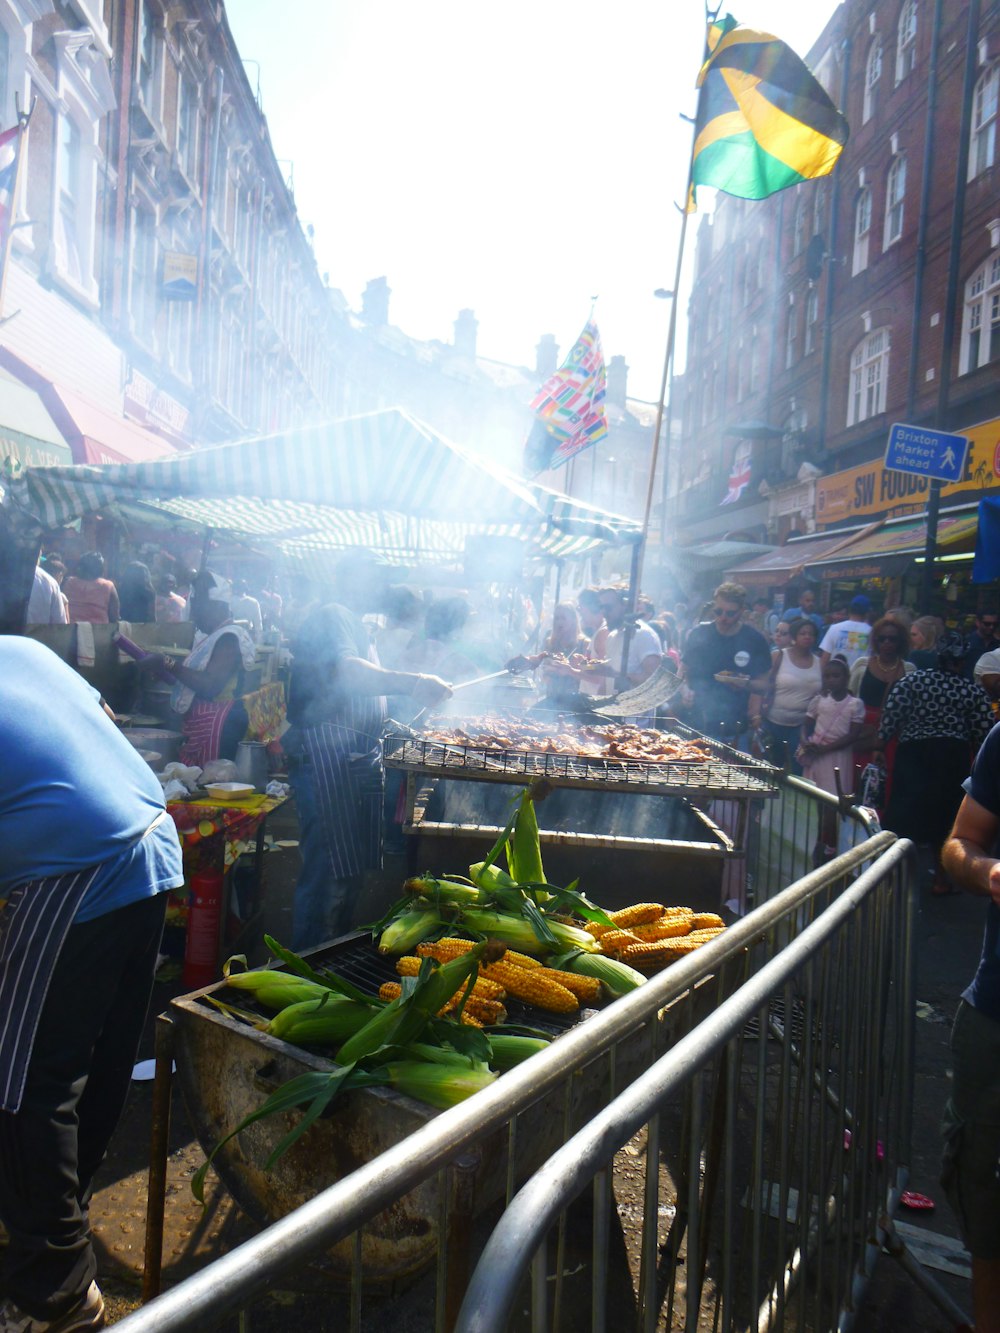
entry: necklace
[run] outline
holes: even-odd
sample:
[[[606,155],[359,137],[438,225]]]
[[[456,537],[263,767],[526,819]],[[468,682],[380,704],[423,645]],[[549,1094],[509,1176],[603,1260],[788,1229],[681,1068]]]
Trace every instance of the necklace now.
[[[887,667],[882,664],[876,656],[869,659],[868,668],[873,675],[884,682],[892,681],[898,678],[903,668],[902,659],[898,658],[891,666]]]

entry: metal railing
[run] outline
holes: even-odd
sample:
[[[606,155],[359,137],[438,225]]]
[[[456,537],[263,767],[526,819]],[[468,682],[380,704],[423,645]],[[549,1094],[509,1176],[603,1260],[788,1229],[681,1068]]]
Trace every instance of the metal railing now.
[[[845,892],[556,1153],[510,1203],[482,1253],[457,1321],[458,1333],[500,1333],[529,1274],[533,1333],[564,1327],[672,1329],[845,1329],[852,1320],[861,1284],[870,1268],[880,1217],[892,1212],[907,1175],[913,1072],[912,877],[906,873],[910,843],[899,843],[868,869]],[[609,1225],[630,1146],[644,1164],[642,1221],[634,1246],[625,1256],[612,1254]],[[591,1186],[593,1238],[584,1268],[590,1279],[572,1300],[565,1250],[573,1200]],[[609,1292],[615,1259],[626,1272],[609,1319]],[[632,1318],[622,1310],[621,1286],[634,1297]],[[555,1262],[547,1238],[555,1225]]]
[[[470,1202],[466,1173],[469,1155],[477,1150],[502,1156],[504,1180],[499,1196],[509,1202],[539,1163],[531,1158],[530,1113],[541,1101],[563,1144],[615,1096],[765,967],[789,948],[797,935],[838,899],[867,866],[878,867],[889,854],[898,859],[892,834],[880,834],[777,892],[716,939],[564,1035],[547,1050],[472,1099],[440,1115],[390,1149],[317,1195],[313,1200],[120,1323],[124,1333],[164,1333],[184,1329],[206,1330],[227,1314],[252,1307],[254,1300],[345,1238],[353,1248],[350,1310],[344,1325],[360,1330],[366,1300],[361,1260],[363,1230],[426,1182],[437,1182],[439,1204],[438,1234],[444,1239],[438,1250],[430,1298],[437,1329],[451,1327],[468,1282],[469,1232],[482,1199]],[[784,837],[798,829],[800,844],[820,817],[806,812],[777,826]],[[583,1105],[575,1092],[585,1071],[592,1075],[587,1086],[599,1090]],[[798,846],[796,864],[809,863],[810,853]],[[169,1072],[170,1051],[158,1051],[160,1063]]]

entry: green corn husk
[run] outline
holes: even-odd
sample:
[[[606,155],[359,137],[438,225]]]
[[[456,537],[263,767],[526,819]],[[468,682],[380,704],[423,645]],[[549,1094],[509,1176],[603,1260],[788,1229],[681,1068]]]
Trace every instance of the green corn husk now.
[[[296,1045],[329,1045],[339,1047],[371,1021],[373,1011],[370,1007],[351,1000],[341,999],[327,991],[327,998],[290,1005],[280,1010],[271,1020],[265,1030],[270,1035]]]
[[[469,875],[472,880],[486,890],[516,890],[518,886],[516,881],[506,872],[494,864],[487,865],[484,860],[469,866]]]
[[[385,954],[406,954],[415,952],[416,945],[438,930],[442,929],[443,923],[437,913],[428,908],[408,911],[392,920],[382,933],[378,945],[379,952]]]
[[[598,941],[583,930],[538,914],[544,929],[552,935],[554,942],[542,940],[529,921],[521,917],[475,909],[462,909],[462,924],[473,933],[496,939],[519,951],[531,954],[544,954],[559,950],[576,949],[593,952],[598,949]]]
[[[428,1024],[451,997],[475,974],[487,946],[481,945],[437,968],[429,958],[417,978],[403,978],[401,997],[389,1004],[346,1042],[337,1055],[338,1064],[344,1065],[357,1062],[386,1045],[406,1045],[419,1039]]]
[[[446,878],[438,879],[428,874],[407,879],[404,884],[404,890],[411,894],[418,894],[424,897],[461,905],[470,904],[474,905],[486,902],[489,895],[483,889],[471,884]]]
[[[491,1032],[488,1037],[491,1049],[490,1067],[501,1073],[507,1071],[545,1049],[551,1044],[548,1039]]]
[[[542,884],[546,882],[542,864],[540,838],[533,796],[531,788],[526,788],[522,793],[512,836],[507,845],[508,865],[512,876],[520,884]]]
[[[280,1010],[290,1005],[311,1000],[320,1000],[332,994],[326,987],[290,974],[262,969],[257,971],[232,974],[227,979],[227,984],[235,989],[251,993],[260,1004],[269,1009]]]
[[[647,979],[643,974],[623,962],[591,951],[574,953],[550,960],[553,967],[597,978],[614,998],[623,995],[645,983]]]
[[[488,1069],[462,1068],[454,1064],[445,1066],[420,1060],[391,1062],[380,1068],[379,1073],[384,1073],[392,1087],[399,1092],[441,1109],[448,1109],[490,1085],[498,1076]]]

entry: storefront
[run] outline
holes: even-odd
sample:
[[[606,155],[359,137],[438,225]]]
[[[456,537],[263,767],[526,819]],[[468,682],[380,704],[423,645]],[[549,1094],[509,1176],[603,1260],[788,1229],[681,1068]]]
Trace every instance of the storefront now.
[[[927,534],[925,517],[891,521],[805,566],[805,575],[823,589],[822,603],[826,608],[846,605],[855,594],[862,592],[870,597],[876,611],[903,604],[922,614],[934,614],[953,624],[977,609],[983,593],[970,583],[978,519],[976,512],[962,511],[941,516],[937,532],[937,549],[930,605],[923,605],[923,576]]]
[[[757,595],[765,595],[775,605],[784,605],[786,588],[802,575],[809,564],[830,557],[848,547],[859,537],[872,531],[872,524],[861,530],[791,539],[784,545],[760,555],[745,563],[725,569],[725,577],[743,585]]]

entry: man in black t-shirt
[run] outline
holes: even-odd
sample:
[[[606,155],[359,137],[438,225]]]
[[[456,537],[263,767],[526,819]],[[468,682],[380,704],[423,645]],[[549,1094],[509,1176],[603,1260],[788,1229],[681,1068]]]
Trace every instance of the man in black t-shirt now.
[[[698,624],[690,631],[683,652],[683,671],[691,698],[691,720],[694,727],[708,735],[737,745],[750,720],[759,721],[759,691],[764,688],[771,664],[770,652],[763,634],[742,621],[746,598],[746,591],[741,585],[727,582],[715,589],[711,621]]]

